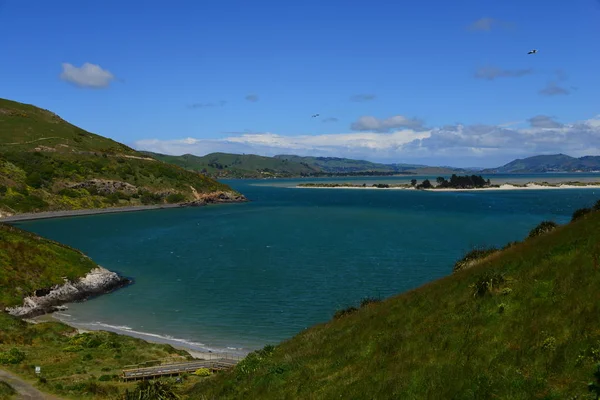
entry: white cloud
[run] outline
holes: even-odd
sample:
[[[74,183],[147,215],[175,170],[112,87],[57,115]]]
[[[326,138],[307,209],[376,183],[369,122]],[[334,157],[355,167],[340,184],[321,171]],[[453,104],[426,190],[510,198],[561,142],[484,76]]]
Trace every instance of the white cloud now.
[[[357,94],[350,97],[350,100],[354,102],[364,102],[373,100],[377,97],[375,95],[371,94]]]
[[[563,126],[562,124],[556,121],[551,117],[542,115],[538,115],[529,119],[528,120],[531,126],[531,127],[544,128],[559,128]]]
[[[60,76],[62,80],[72,83],[82,88],[105,88],[109,86],[111,82],[115,79],[114,75],[107,70],[102,69],[99,65],[89,63],[85,63],[80,67],[76,67],[69,63],[63,63],[62,66],[63,70]]]
[[[355,122],[351,124],[351,129],[358,131],[365,131],[388,132],[394,129],[403,128],[419,129],[423,126],[423,122],[417,119],[403,117],[405,116],[398,115],[385,119],[381,119],[371,116],[362,116]]]
[[[222,100],[218,102],[197,103],[195,103],[188,105],[188,108],[193,109],[205,108],[218,107],[222,107],[226,105],[228,101]]]
[[[570,94],[570,90],[567,89],[558,85],[555,81],[551,81],[549,82],[548,82],[547,86],[540,90],[539,93],[540,95],[547,96],[566,95]]]
[[[471,31],[491,31],[495,27],[501,27],[507,29],[513,28],[514,24],[504,21],[500,21],[500,20],[487,17],[483,17],[469,25],[467,29]]]
[[[478,68],[474,74],[475,78],[493,80],[497,78],[506,77],[520,77],[531,74],[534,71],[531,69],[518,69],[512,70],[508,69],[504,69],[492,66],[487,66]]]
[[[537,116],[530,119],[530,127],[521,129],[511,129],[507,127],[483,125],[455,125],[429,129],[399,129],[389,133],[379,132],[360,132],[322,135],[305,135],[287,136],[270,133],[251,133],[217,139],[186,138],[173,140],[148,139],[134,143],[135,148],[176,155],[187,153],[202,155],[214,152],[249,153],[270,156],[278,154],[291,154],[356,158],[384,162],[412,162],[441,165],[495,167],[515,159],[540,154],[566,153],[572,156],[600,155],[600,115],[592,119],[569,124],[559,124],[549,117]]]

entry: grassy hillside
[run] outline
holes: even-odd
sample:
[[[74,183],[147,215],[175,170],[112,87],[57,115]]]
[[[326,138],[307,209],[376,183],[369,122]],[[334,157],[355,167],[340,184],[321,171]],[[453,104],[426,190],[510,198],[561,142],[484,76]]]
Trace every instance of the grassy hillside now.
[[[318,169],[323,172],[333,173],[348,172],[376,171],[381,172],[395,172],[398,170],[394,166],[385,164],[375,163],[363,160],[357,160],[344,158],[330,157],[308,157],[293,155],[276,155],[275,159],[286,160],[298,163],[302,163]]]
[[[558,154],[554,155],[542,155],[530,157],[523,159],[517,159],[501,167],[484,170],[484,173],[538,173],[558,171],[563,172],[571,172],[582,171],[587,172],[600,170],[600,156],[586,156],[578,158],[571,157],[563,154]]]
[[[142,152],[142,153],[162,161],[177,165],[184,168],[212,176],[226,178],[251,178],[284,177],[298,176],[304,174],[309,174],[320,171],[319,169],[295,162],[291,162],[287,160],[255,155],[245,155],[222,153],[213,153],[201,157],[188,154],[180,156],[172,156],[149,152]]]
[[[475,265],[412,291],[380,302],[366,300],[362,306],[341,311],[329,322],[312,327],[274,348],[269,346],[249,356],[232,371],[197,384],[190,398],[330,399],[339,398],[366,399],[559,399],[586,398],[596,365],[600,360],[600,329],[597,324],[600,313],[600,211],[586,214],[579,213],[576,221],[541,234],[494,253]]]
[[[195,199],[199,194],[220,191],[232,191],[229,187],[205,176],[176,166],[155,160],[117,142],[85,131],[65,121],[51,112],[31,105],[0,99],[0,214],[88,208],[99,208],[130,205],[157,204]]]
[[[34,366],[41,366],[45,381],[38,380],[37,387],[42,391],[55,393],[70,399],[97,399],[114,398],[127,388],[131,389],[135,385],[118,382],[116,376],[124,366],[154,360],[169,358],[181,360],[186,358],[187,353],[175,349],[168,345],[155,345],[137,339],[106,332],[96,332],[78,335],[76,330],[60,323],[50,322],[34,325],[26,323],[3,312],[4,307],[22,303],[23,298],[36,290],[63,282],[62,276],[72,279],[82,276],[98,265],[79,251],[10,226],[0,224],[0,311],[0,368],[7,369],[31,381],[36,381]]]
[[[218,178],[280,178],[306,176],[353,175],[386,175],[409,174],[450,174],[464,170],[445,167],[429,167],[424,165],[410,164],[383,164],[360,160],[331,157],[307,157],[292,155],[279,155],[272,157],[259,156],[250,154],[246,155],[223,153],[212,153],[201,157],[188,154],[180,156],[173,156],[150,152],[142,151],[144,155],[194,171]]]
[[[95,263],[82,253],[69,247],[56,242],[45,239],[5,224],[0,224],[0,288],[0,311],[6,307],[21,304],[23,298],[37,289],[47,288],[64,282],[63,277],[73,280],[84,275],[96,267]]]

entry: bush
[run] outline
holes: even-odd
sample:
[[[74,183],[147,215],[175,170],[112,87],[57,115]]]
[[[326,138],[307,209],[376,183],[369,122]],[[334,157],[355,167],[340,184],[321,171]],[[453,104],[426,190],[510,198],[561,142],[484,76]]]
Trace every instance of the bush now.
[[[366,297],[361,300],[360,305],[361,308],[364,307],[368,306],[372,304],[380,303],[381,301],[382,300],[378,298]]]
[[[528,238],[531,238],[539,236],[547,233],[557,228],[558,224],[552,221],[543,221],[533,229],[529,232]]]
[[[572,216],[571,222],[573,222],[581,218],[592,211],[592,209],[590,208],[582,208],[575,211]]]
[[[16,391],[7,383],[3,381],[0,381],[0,399],[9,398],[10,398],[16,394]]]
[[[347,315],[349,315],[359,310],[355,307],[354,306],[350,306],[350,307],[336,311],[333,318],[336,319],[338,319]]]
[[[211,375],[211,371],[207,368],[200,368],[194,372],[194,375],[202,377],[205,377]]]
[[[173,193],[173,194],[168,195],[166,199],[168,203],[179,203],[185,200],[185,196],[183,194],[179,193]]]
[[[17,348],[12,348],[8,351],[4,352],[0,352],[0,364],[18,364],[22,362],[25,358],[25,353],[20,350]]]
[[[153,400],[157,399],[164,400],[177,400],[181,398],[175,391],[172,384],[164,381],[156,380],[144,381],[139,382],[133,392],[126,391],[123,398],[125,400]]]
[[[495,289],[499,289],[499,286],[503,284],[505,281],[504,275],[500,273],[494,272],[487,272],[482,275],[480,275],[476,282],[469,286],[473,289],[473,297],[482,297],[488,293],[490,293]]]
[[[470,251],[461,259],[456,262],[453,268],[453,272],[455,272],[472,267],[478,260],[482,260],[490,255],[499,251],[500,250],[494,247],[490,247],[488,248],[476,248]]]
[[[598,200],[594,205],[592,208],[593,211],[600,211],[600,200]],[[0,194],[1,192],[1,186],[0,188]]]

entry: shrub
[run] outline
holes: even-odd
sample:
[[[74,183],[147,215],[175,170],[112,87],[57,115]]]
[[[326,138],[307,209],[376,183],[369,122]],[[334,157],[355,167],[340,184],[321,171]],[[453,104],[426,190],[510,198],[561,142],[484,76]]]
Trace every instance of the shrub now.
[[[72,198],[80,198],[85,196],[85,194],[81,191],[75,189],[69,188],[65,188],[57,192],[61,195],[63,195]]]
[[[588,391],[593,393],[596,399],[600,399],[600,364],[596,365],[596,370],[593,375],[594,375],[594,381],[590,382],[588,385]]]
[[[593,211],[600,211],[600,200],[598,200],[594,205],[592,208]],[[1,191],[1,186],[0,188],[0,193]]]
[[[502,250],[505,250],[510,248],[520,243],[519,241],[512,241],[508,243],[503,247],[502,246]]]
[[[382,300],[378,298],[366,297],[361,300],[360,305],[361,308],[364,307],[368,306],[372,304],[380,303],[381,301]]]
[[[246,375],[250,374],[254,372],[264,363],[271,357],[275,349],[275,347],[271,345],[266,345],[263,349],[255,351],[247,355],[235,368],[236,372],[242,375]]]
[[[185,200],[185,196],[183,194],[179,193],[173,193],[168,196],[167,197],[166,199],[168,203],[177,203],[181,202]]]
[[[153,400],[157,399],[166,400],[177,400],[181,398],[175,391],[172,384],[164,381],[156,380],[150,381],[142,381],[138,383],[135,389],[131,393],[128,389],[124,395],[123,400]]]
[[[482,297],[486,294],[492,292],[493,289],[499,289],[499,286],[503,284],[506,281],[503,274],[496,272],[487,272],[479,276],[475,283],[469,286],[473,289],[473,297]]]
[[[22,362],[25,358],[25,353],[20,350],[17,348],[12,348],[8,351],[4,352],[0,352],[0,364],[18,364]]]
[[[575,211],[572,216],[571,222],[573,222],[581,218],[592,211],[592,209],[590,208],[582,208]]]
[[[3,381],[0,381],[0,399],[8,398],[9,399],[16,394],[16,392],[12,386],[11,386],[7,383]]]
[[[543,221],[533,229],[529,232],[528,238],[531,238],[539,236],[547,233],[557,228],[558,224],[552,221]]]
[[[336,311],[333,318],[336,319],[338,319],[347,315],[349,315],[359,310],[355,307],[354,306],[350,306],[350,307]]]
[[[203,377],[211,375],[211,371],[207,368],[200,368],[194,372],[194,375],[198,376]]]
[[[101,375],[98,380],[101,381],[109,381],[113,378],[109,375]]]
[[[456,262],[453,268],[453,272],[455,272],[472,267],[479,260],[481,260],[500,250],[494,247],[490,247],[488,248],[476,248],[470,251],[461,259]]]

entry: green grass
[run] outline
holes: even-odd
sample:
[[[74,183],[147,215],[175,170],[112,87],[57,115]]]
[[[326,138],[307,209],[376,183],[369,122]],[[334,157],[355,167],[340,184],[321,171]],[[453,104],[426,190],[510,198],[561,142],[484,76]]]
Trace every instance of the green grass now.
[[[0,99],[0,212],[15,213],[141,205],[167,203],[170,196],[182,201],[195,200],[195,193],[209,193],[219,191],[234,192],[231,188],[208,177],[171,164],[158,161],[117,142],[85,131],[63,120],[54,114],[31,105]],[[71,189],[73,185],[93,179],[122,182],[133,185],[132,191],[118,190],[111,193],[99,192],[93,188]]]
[[[250,355],[233,370],[198,383],[190,393],[191,398],[327,399],[333,398],[372,399],[552,399],[587,398],[587,383],[592,381],[596,363],[600,361],[600,329],[597,322],[600,311],[600,270],[598,264],[600,249],[600,212],[592,212],[569,224],[511,246],[469,268],[406,293],[353,311],[330,321],[313,327],[278,345]]]
[[[65,245],[52,241],[10,226],[5,224],[0,224],[0,309],[21,304],[24,297],[31,294],[36,290],[50,287],[64,282],[63,277],[73,281],[84,275],[97,266],[93,261],[82,253]]]

